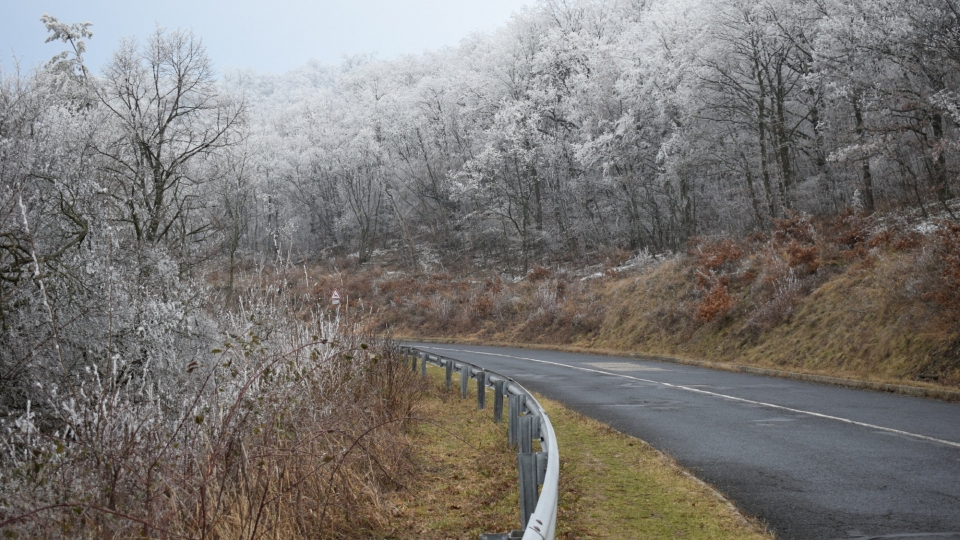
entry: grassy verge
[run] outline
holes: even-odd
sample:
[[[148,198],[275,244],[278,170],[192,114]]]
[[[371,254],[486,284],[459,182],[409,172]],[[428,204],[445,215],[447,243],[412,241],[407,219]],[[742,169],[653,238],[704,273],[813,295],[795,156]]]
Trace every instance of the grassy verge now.
[[[677,464],[645,443],[578,414],[553,401],[537,397],[547,409],[559,440],[561,457],[561,491],[557,539],[594,538],[629,539],[685,538],[704,539],[738,538],[755,539],[771,538],[759,525],[743,518],[729,503],[718,497],[712,489],[686,474]],[[397,520],[389,538],[437,538],[476,539],[481,532],[502,532],[519,527],[515,452],[506,445],[506,425],[492,423],[492,391],[488,396],[488,410],[476,411],[475,386],[469,398],[461,401],[456,387],[452,394],[443,389],[441,370],[430,369],[434,383],[418,414],[435,422],[420,424],[412,434],[424,468],[419,480],[395,502]]]
[[[553,401],[538,397],[548,412],[560,443],[561,463],[561,497],[558,538],[623,538],[756,539],[773,538],[758,524],[746,519],[728,502],[717,495],[711,488],[692,477],[671,459],[640,440],[620,433],[605,425],[574,412]]]
[[[427,394],[421,401],[415,416],[421,419],[410,433],[413,445],[418,451],[418,472],[416,482],[403,492],[397,493],[394,502],[394,520],[386,538],[459,539],[476,540],[481,533],[510,531],[519,527],[518,484],[515,453],[507,444],[506,425],[492,422],[492,404],[484,411],[476,411],[476,385],[472,383],[469,398],[459,399],[459,383],[452,392],[445,391],[442,371],[438,368],[431,368],[432,383]]]

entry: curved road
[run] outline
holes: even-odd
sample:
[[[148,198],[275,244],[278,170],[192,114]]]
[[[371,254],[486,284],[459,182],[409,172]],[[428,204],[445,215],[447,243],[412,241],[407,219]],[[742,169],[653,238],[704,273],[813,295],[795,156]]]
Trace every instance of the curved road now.
[[[654,445],[730,497],[746,513],[759,517],[782,539],[960,539],[960,405],[924,399],[629,358],[535,350],[455,345],[411,344],[434,353],[468,361],[516,379],[527,388]]]

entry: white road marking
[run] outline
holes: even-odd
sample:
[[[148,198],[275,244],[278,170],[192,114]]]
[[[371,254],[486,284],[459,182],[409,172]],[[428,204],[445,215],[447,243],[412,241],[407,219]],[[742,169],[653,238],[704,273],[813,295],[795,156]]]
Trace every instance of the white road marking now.
[[[572,369],[587,372],[607,375],[682,390],[729,400],[761,406],[845,423],[905,436],[926,441],[938,443],[953,447],[960,448],[960,443],[927,436],[839,417],[763,402],[727,395],[686,386],[640,378],[624,374],[537,359],[493,353],[448,348],[430,347],[422,347],[427,349],[510,358]]]
[[[623,372],[664,372],[671,371],[657,367],[647,367],[625,362],[596,362],[592,363],[587,363],[587,365],[604,370]]]

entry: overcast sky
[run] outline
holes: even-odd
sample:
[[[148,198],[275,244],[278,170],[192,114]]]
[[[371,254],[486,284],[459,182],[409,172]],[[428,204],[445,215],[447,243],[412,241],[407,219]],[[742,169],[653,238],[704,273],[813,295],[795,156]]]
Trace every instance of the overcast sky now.
[[[202,38],[210,57],[218,69],[233,67],[251,67],[259,71],[280,73],[302,65],[311,58],[337,65],[344,54],[375,53],[382,58],[457,45],[463,38],[476,31],[491,31],[507,22],[512,13],[536,0],[168,0],[149,2],[130,0],[0,0],[0,65],[8,71],[15,56],[27,68],[47,60],[65,48],[63,43],[44,44],[47,34],[39,18],[46,12],[64,23],[92,22],[93,39],[88,41],[87,65],[97,72],[116,47],[121,37],[134,35],[142,39],[152,33],[157,25],[168,28],[188,28]]]

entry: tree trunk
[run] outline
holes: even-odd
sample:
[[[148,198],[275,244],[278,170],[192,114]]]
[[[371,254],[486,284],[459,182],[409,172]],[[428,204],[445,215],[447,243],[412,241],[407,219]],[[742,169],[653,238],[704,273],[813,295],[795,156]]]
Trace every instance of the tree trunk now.
[[[864,208],[865,213],[869,215],[875,211],[875,207],[873,189],[871,167],[870,169],[869,157],[865,156],[862,160],[861,164],[862,178],[862,192]],[[865,131],[863,121],[861,108],[859,100],[859,96],[854,96],[853,103],[856,126],[856,133],[862,145]]]

